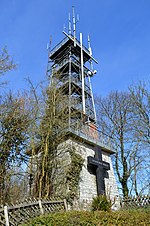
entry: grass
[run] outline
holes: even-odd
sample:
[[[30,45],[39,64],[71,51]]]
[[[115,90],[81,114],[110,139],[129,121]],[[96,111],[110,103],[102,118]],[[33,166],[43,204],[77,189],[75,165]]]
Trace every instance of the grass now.
[[[93,212],[83,211],[71,211],[58,213],[54,213],[47,215],[41,216],[31,220],[28,224],[24,224],[23,226],[38,226],[42,225],[47,226],[108,226],[133,226],[146,226],[150,225],[150,210],[148,209],[139,209],[137,210],[124,210],[113,212],[109,212],[97,211]]]

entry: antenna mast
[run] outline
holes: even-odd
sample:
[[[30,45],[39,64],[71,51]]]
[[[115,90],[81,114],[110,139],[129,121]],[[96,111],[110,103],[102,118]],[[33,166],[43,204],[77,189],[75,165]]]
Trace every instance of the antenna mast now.
[[[88,73],[88,77],[91,93],[92,101],[94,112],[96,122],[97,121],[96,112],[95,106],[94,99],[93,95],[91,81],[90,76]],[[92,49],[90,43],[90,37],[88,33],[88,48],[91,56],[92,58]],[[90,59],[90,63],[92,74],[96,73],[94,71],[92,60],[93,59]]]
[[[74,42],[74,46],[76,46],[76,24],[75,15],[74,6],[72,6],[73,20],[73,28]]]
[[[92,55],[92,51],[90,43],[90,37],[88,33],[88,47],[91,57]]]
[[[84,116],[85,114],[85,85],[84,76],[84,72],[83,63],[84,65],[83,60],[83,46],[82,37],[82,33],[80,33],[80,38],[81,52],[81,70],[82,84],[82,106]]]
[[[71,35],[71,17],[69,12],[69,19],[68,30],[68,34]]]

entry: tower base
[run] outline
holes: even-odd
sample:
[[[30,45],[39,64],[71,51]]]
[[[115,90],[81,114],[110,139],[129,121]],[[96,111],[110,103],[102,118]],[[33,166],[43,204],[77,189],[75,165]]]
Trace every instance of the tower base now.
[[[66,198],[70,209],[74,209],[78,210],[83,209],[85,210],[90,209],[93,198],[97,196],[97,190],[96,177],[94,173],[89,169],[87,161],[88,156],[94,156],[95,152],[94,150],[94,146],[88,144],[83,142],[74,140],[70,137],[69,139],[60,144],[58,148],[57,160],[57,169],[55,173],[54,180],[54,195],[59,196]],[[120,204],[119,195],[112,165],[111,157],[109,153],[102,151],[102,160],[107,161],[110,165],[110,169],[108,172],[107,178],[105,178],[105,190],[107,197],[111,200],[112,204],[112,210],[116,210],[120,208]]]

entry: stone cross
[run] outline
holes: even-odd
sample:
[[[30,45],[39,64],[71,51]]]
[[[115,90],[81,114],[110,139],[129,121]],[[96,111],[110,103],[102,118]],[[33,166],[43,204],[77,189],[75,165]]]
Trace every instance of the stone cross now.
[[[95,157],[89,156],[88,157],[88,165],[90,168],[94,168],[96,171],[97,190],[98,195],[105,194],[105,182],[104,180],[106,173],[107,170],[110,170],[110,164],[104,161],[102,161],[102,153],[101,148],[97,146],[96,148],[95,146]]]

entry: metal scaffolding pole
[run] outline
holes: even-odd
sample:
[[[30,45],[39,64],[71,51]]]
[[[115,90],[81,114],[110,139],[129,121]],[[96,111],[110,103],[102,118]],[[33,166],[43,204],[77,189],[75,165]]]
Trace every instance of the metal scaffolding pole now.
[[[83,50],[82,37],[82,33],[80,33],[80,38],[81,52],[81,71],[82,85],[82,103],[83,109],[83,113],[84,115],[86,111],[85,110],[85,91],[84,76],[83,61]]]

